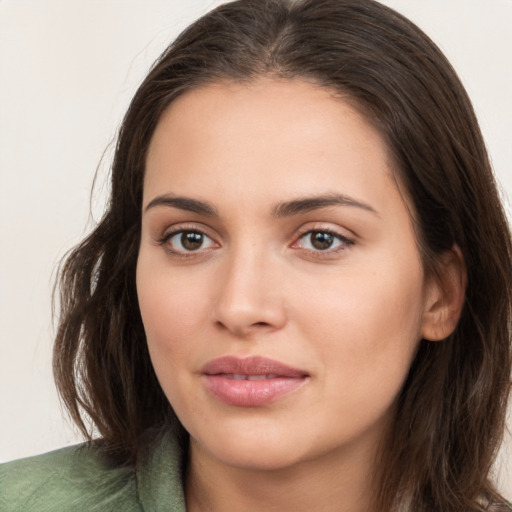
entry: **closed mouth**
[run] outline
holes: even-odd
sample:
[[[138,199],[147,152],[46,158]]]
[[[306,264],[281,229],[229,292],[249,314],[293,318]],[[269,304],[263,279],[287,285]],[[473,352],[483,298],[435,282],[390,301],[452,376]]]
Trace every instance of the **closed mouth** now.
[[[309,374],[302,369],[295,368],[275,360],[259,356],[240,358],[233,356],[226,356],[209,361],[202,369],[202,373],[206,375],[222,375],[229,379],[242,380],[246,379],[253,380],[266,378],[269,379],[281,377],[299,378],[307,376]]]
[[[243,407],[256,407],[267,406],[299,389],[310,380],[308,373],[300,369],[294,368],[277,361],[262,357],[239,358],[231,356],[227,356],[208,362],[202,369],[203,382],[206,388],[213,397],[219,401],[230,406]]]

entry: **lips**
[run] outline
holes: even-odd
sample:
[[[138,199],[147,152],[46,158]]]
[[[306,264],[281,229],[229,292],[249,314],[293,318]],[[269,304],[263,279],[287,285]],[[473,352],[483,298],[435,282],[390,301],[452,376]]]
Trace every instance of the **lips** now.
[[[309,379],[309,375],[304,371],[267,358],[259,357],[240,358],[232,357],[224,357],[208,362],[202,369],[203,379],[207,390],[217,399],[229,405],[244,407],[256,407],[269,404],[300,388]]]

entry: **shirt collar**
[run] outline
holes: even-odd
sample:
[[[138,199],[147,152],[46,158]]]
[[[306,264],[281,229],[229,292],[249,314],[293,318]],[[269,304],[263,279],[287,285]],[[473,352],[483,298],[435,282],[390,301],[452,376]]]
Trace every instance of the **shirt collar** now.
[[[183,464],[183,454],[176,437],[172,431],[167,431],[162,434],[152,443],[137,470],[137,488],[140,503],[144,512],[162,512],[171,510],[175,512],[186,512],[184,495],[182,470]]]

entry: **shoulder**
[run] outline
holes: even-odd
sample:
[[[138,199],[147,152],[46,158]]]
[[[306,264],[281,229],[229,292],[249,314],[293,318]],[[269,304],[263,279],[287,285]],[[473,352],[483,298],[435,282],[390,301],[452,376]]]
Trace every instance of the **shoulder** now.
[[[135,473],[132,469],[113,466],[91,442],[65,448],[41,455],[18,460],[0,465],[0,510],[7,512],[55,512],[75,510],[100,511],[121,510],[129,512],[142,510],[138,502]]]

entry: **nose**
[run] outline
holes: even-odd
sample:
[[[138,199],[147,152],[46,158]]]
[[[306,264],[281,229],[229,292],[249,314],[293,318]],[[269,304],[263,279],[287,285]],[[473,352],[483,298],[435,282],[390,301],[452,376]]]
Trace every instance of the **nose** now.
[[[271,332],[282,328],[286,323],[287,318],[282,285],[278,279],[279,269],[260,252],[240,251],[237,255],[233,255],[224,262],[222,270],[217,277],[217,293],[213,310],[214,322],[219,329],[227,330],[236,337],[249,337],[258,333]]]

